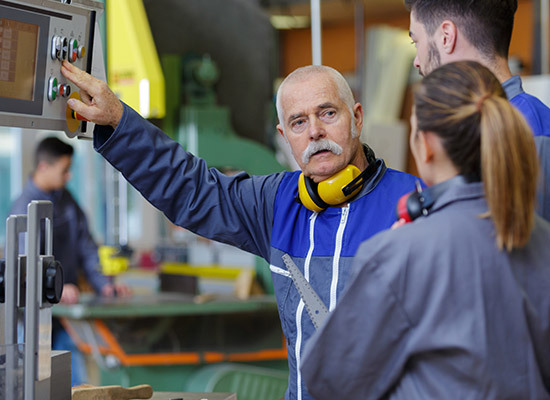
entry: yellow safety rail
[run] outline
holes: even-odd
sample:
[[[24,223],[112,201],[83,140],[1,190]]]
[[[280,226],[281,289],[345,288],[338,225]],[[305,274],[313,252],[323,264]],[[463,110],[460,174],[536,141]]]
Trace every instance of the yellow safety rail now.
[[[242,272],[243,268],[235,267],[230,267],[214,265],[192,265],[184,263],[163,263],[161,266],[161,272],[169,274],[175,274],[188,275],[206,278],[221,279],[236,279],[238,275]]]

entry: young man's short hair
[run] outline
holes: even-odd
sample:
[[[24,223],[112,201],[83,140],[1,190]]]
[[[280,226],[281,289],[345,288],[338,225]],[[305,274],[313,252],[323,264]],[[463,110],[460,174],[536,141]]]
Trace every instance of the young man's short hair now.
[[[415,14],[415,18],[424,25],[428,35],[432,35],[441,22],[448,19],[454,22],[470,43],[474,45],[480,52],[490,59],[499,56],[507,59],[513,27],[514,15],[517,9],[517,0],[404,0],[406,8]]]
[[[51,164],[58,160],[61,157],[66,155],[73,156],[74,150],[72,146],[55,137],[48,137],[40,142],[37,147],[35,153],[35,167],[41,162],[45,162]]]

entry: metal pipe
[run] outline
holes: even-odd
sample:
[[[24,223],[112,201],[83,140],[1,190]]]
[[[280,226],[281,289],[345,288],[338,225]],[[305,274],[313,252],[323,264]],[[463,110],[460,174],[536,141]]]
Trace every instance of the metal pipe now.
[[[321,21],[320,4],[320,0],[311,0],[311,23],[312,45],[312,65],[322,65],[322,59],[321,36]]]
[[[27,261],[25,315],[25,345],[24,368],[24,388],[25,400],[49,399],[50,389],[51,363],[51,342],[49,351],[43,352],[39,349],[40,337],[47,336],[49,341],[52,331],[46,332],[40,328],[40,314],[43,294],[42,287],[43,276],[40,255],[40,223],[42,219],[46,219],[46,235],[52,235],[53,206],[51,202],[34,200],[28,205],[27,226]],[[51,251],[52,237],[45,237],[46,251]],[[43,368],[39,369],[40,358],[45,362]],[[51,256],[51,252],[45,255]]]
[[[6,400],[14,400],[19,398],[18,391],[22,387],[17,385],[17,379],[20,362],[17,341],[17,329],[19,319],[17,309],[21,304],[19,303],[20,295],[19,291],[21,279],[25,279],[20,275],[19,262],[19,234],[27,231],[27,215],[12,215],[8,217],[6,224],[6,249],[5,253],[6,261],[4,286],[5,284],[5,338],[4,342],[5,346],[5,383],[4,385]]]
[[[116,226],[115,217],[115,191],[114,187],[115,183],[113,177],[114,173],[111,165],[105,162],[104,164],[105,184],[105,199],[106,203],[105,214],[105,245],[113,245],[116,243],[115,236],[115,224]]]
[[[17,313],[19,293],[20,284],[19,283],[21,278],[18,267],[19,243],[19,234],[25,232],[27,228],[27,215],[12,215],[7,218],[6,225],[6,241],[5,256],[6,260],[5,275],[5,344],[10,345],[17,344]]]
[[[540,0],[540,46],[541,68],[541,74],[550,74],[549,57],[549,14],[550,8],[549,4],[550,0]]]
[[[128,245],[128,202],[127,189],[128,191],[127,183],[121,172],[118,172],[118,191],[119,207],[118,205],[119,213],[119,232],[118,245],[123,246]]]
[[[365,35],[364,18],[364,4],[362,0],[355,0],[354,15],[355,37],[355,64],[356,86],[356,93],[355,93],[357,101],[361,101],[362,97],[364,77],[365,47],[364,39]]]

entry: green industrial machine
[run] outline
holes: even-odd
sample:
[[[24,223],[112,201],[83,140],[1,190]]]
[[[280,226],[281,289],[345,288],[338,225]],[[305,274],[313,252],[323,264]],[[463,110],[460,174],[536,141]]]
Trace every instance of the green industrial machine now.
[[[260,143],[238,136],[231,127],[231,115],[228,107],[217,104],[215,85],[218,80],[220,72],[213,60],[208,55],[198,56],[163,55],[161,61],[165,78],[169,83],[166,87],[166,115],[163,121],[163,131],[182,144],[185,149],[205,160],[209,167],[214,167],[224,171],[245,171],[252,175],[261,175],[281,171],[285,169],[277,160],[273,151]],[[258,127],[259,131],[265,127]]]

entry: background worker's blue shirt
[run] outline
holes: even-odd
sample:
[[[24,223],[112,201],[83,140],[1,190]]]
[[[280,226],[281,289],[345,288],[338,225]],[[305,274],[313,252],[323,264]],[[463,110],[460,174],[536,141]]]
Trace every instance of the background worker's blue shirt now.
[[[123,115],[116,129],[97,126],[94,132],[94,147],[147,199],[174,223],[205,237],[232,245],[262,257],[269,262],[283,331],[287,340],[289,371],[289,386],[284,398],[308,400],[312,399],[301,379],[299,369],[303,347],[314,329],[281,258],[287,252],[311,283],[328,307],[333,307],[345,286],[354,254],[360,243],[381,230],[389,228],[395,220],[395,207],[400,196],[414,190],[416,178],[407,174],[388,169],[380,159],[374,176],[347,207],[333,207],[316,214],[296,202],[299,172],[285,172],[262,176],[250,176],[243,172],[229,177],[213,168],[208,168],[205,161],[192,155],[125,104]]]
[[[21,194],[12,205],[10,214],[27,214],[27,205],[33,200],[47,200],[53,202],[53,254],[56,260],[61,263],[63,270],[64,283],[77,284],[79,271],[83,273],[96,292],[100,292],[102,287],[107,283],[107,278],[102,275],[99,269],[99,260],[97,250],[97,246],[89,232],[86,216],[68,190],[64,189],[50,192],[44,192],[35,185],[32,179],[28,179]],[[23,243],[20,243],[20,248],[24,250]]]

